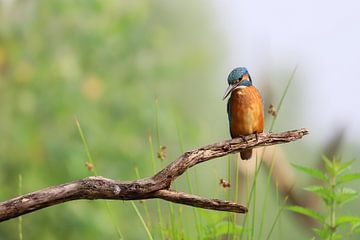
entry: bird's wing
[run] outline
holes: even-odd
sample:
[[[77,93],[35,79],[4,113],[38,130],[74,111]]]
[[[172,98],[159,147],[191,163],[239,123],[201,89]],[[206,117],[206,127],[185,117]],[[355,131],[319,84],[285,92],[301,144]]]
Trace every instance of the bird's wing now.
[[[227,105],[227,111],[229,123],[230,123],[231,119],[230,104],[230,100],[228,100]]]
[[[231,104],[230,97],[227,103],[227,110],[229,125],[230,134],[232,138],[234,138],[231,130],[231,112],[230,107],[231,109]]]

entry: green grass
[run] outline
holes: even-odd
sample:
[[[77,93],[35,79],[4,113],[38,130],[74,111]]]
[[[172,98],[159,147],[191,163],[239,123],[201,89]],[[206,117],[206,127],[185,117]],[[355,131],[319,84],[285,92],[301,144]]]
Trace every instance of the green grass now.
[[[149,239],[152,240],[153,240],[152,234],[151,233],[144,220],[142,215],[139,211],[137,207],[134,202],[135,201],[130,201],[132,206],[134,209],[143,226],[146,231],[146,233]]]
[[[88,144],[83,131],[80,124],[80,122],[77,117],[75,120],[78,131],[86,153],[89,163],[92,164],[92,169],[90,170],[96,177],[97,175],[96,166],[89,149]],[[118,225],[115,220],[115,218],[113,214],[114,211],[111,208],[107,200],[105,200],[105,203],[108,214],[111,222],[115,229],[118,236],[120,240],[123,239],[124,239],[124,237]]]
[[[272,155],[271,164],[270,168],[268,172],[267,181],[266,179],[265,195],[263,203],[261,210],[261,222],[259,228],[259,233],[258,233],[260,240],[262,236],[262,234],[264,224],[267,207],[268,199],[269,196],[268,195],[270,191],[269,191],[271,187],[270,184],[271,184],[271,180],[274,164],[274,159],[276,151],[277,150],[275,150]]]
[[[156,205],[158,218],[159,224],[159,228],[161,239],[165,239],[164,229],[165,229],[163,221],[162,211],[159,199],[156,199]],[[155,175],[156,171],[156,167],[155,154],[154,147],[151,135],[149,135],[148,138],[150,149],[151,160],[153,168],[153,172]]]
[[[149,226],[149,229],[151,229],[151,219],[149,211],[148,205],[146,200],[145,200],[141,202],[143,203],[142,204],[144,208],[146,218],[146,222],[145,226]],[[136,167],[134,168],[137,179],[141,179],[140,172],[139,174],[139,169]],[[147,233],[151,231],[147,230]]]
[[[239,202],[238,201],[239,192],[238,194],[239,185],[239,164],[241,160],[240,158],[240,154],[236,154],[236,163],[235,181],[235,185],[234,198],[235,202]],[[237,224],[237,213],[233,213],[233,224],[231,225],[236,226]],[[236,239],[236,235],[231,232],[230,232],[233,237],[233,239]],[[233,232],[234,228],[234,226],[232,229]]]
[[[227,179],[228,183],[231,183],[231,157],[229,154],[227,157]],[[230,239],[230,229],[232,213],[228,213],[228,217],[227,221],[228,225],[227,234],[227,239]],[[231,201],[231,193],[230,188],[227,192],[227,197],[228,201]]]
[[[266,239],[270,239],[270,238],[277,223],[280,219],[280,217],[282,213],[286,207],[287,197],[285,197],[283,205],[281,206],[277,212],[276,216],[272,224],[269,232],[266,237]]]
[[[19,218],[18,216],[18,232],[19,240],[23,240],[23,219],[21,215]],[[23,186],[22,180],[22,176],[20,173],[18,176],[18,194],[19,196],[22,195],[22,184]]]
[[[184,152],[184,148],[183,141],[181,135],[181,130],[179,124],[179,119],[177,118],[177,114],[174,113],[175,125],[176,127],[177,139],[180,152],[180,154],[183,154]],[[201,221],[200,218],[201,218],[197,208],[193,208],[192,210],[195,222],[195,224],[197,232],[198,239],[201,238],[202,234],[202,232],[200,222]],[[185,172],[186,180],[188,188],[189,193],[191,194],[193,193],[193,189],[192,182],[189,172]],[[194,169],[195,180],[197,183],[197,178],[196,169]]]

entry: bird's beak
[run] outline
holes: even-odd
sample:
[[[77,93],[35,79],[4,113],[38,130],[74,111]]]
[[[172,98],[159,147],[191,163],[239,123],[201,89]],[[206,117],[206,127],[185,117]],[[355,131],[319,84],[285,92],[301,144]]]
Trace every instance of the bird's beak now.
[[[224,97],[223,95],[223,100],[238,86],[240,85],[240,80],[237,84],[229,85],[225,92]]]

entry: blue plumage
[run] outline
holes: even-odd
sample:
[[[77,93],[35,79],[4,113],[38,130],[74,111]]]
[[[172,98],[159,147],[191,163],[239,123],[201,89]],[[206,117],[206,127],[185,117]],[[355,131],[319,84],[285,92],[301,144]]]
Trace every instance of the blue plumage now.
[[[248,74],[248,70],[244,67],[239,67],[234,69],[230,72],[230,73],[227,80],[229,85],[236,83],[234,82],[240,79],[245,75],[250,75]],[[252,82],[250,76],[249,77],[250,84]]]

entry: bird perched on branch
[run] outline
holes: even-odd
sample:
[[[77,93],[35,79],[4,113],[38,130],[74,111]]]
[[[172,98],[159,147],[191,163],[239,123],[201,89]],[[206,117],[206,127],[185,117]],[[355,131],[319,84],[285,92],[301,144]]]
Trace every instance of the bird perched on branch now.
[[[262,133],[264,128],[264,117],[262,97],[257,89],[252,85],[252,81],[250,75],[245,67],[238,67],[231,71],[227,80],[229,85],[224,95],[223,100],[229,95],[231,94],[227,104],[227,110],[229,122],[230,132],[232,138],[237,138],[239,137],[244,138],[245,135]],[[248,149],[240,152],[241,157],[244,161],[250,159],[252,155],[252,149]]]

